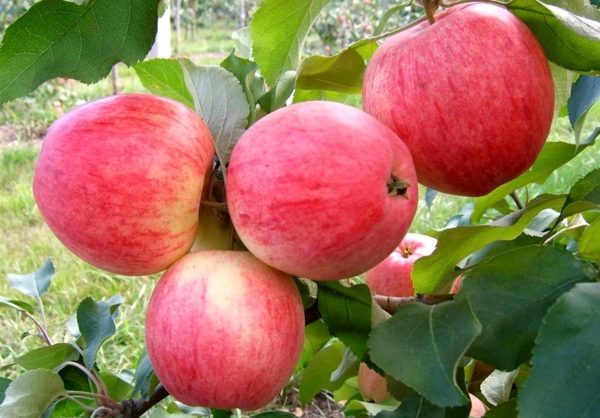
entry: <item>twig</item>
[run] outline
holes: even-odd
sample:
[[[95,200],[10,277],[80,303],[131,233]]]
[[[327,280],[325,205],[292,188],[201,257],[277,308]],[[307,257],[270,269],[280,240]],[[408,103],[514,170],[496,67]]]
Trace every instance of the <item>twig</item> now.
[[[432,305],[439,304],[446,301],[453,300],[454,295],[450,294],[441,294],[437,295],[418,295],[410,297],[392,297],[380,295],[374,295],[375,302],[385,311],[393,315],[398,310],[400,306],[410,303],[420,303],[428,305]],[[315,303],[305,310],[305,324],[308,325],[321,319],[321,314],[318,308],[318,304]]]
[[[76,362],[72,361],[67,361],[62,364],[62,367],[68,366],[72,366],[77,368],[81,370],[95,385],[98,392],[98,398],[102,401],[102,405],[111,408],[119,407],[118,403],[108,396],[107,388],[101,378],[92,371],[86,367]]]
[[[48,346],[53,345],[53,343],[47,332],[45,328],[35,317],[26,310],[17,305],[12,303],[8,301],[0,301],[2,303],[13,308],[19,312],[25,315],[34,322],[36,327],[40,333],[41,338],[45,341]]]
[[[126,400],[121,403],[122,408],[121,417],[124,418],[139,418],[152,407],[170,395],[161,383],[155,389],[149,399],[143,399],[143,398]]]
[[[378,295],[374,295],[374,299],[379,306],[388,313],[393,314],[403,305],[416,302],[428,305],[432,305],[439,304],[446,301],[453,300],[454,295],[450,294],[441,294],[439,295],[420,295],[409,297],[393,297]]]
[[[525,207],[524,206],[515,191],[514,191],[510,193],[510,196],[513,200],[517,206],[518,209],[521,210]]]

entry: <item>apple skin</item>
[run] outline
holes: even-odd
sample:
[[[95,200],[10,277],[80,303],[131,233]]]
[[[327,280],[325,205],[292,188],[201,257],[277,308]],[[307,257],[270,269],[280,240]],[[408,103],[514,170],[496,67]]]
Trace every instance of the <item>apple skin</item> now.
[[[471,418],[479,418],[484,417],[488,409],[486,405],[478,398],[472,394],[468,393],[471,401],[471,410],[469,416]]]
[[[53,123],[44,139],[41,153],[35,169],[33,184],[34,196],[43,218],[60,241],[76,255],[100,269],[126,275],[143,275],[162,271],[190,250],[196,235],[200,203],[206,174],[212,166],[214,151],[210,132],[200,117],[184,105],[172,100],[151,95],[127,94],[97,100],[76,108]]]
[[[157,375],[170,394],[180,401],[189,405],[226,409],[239,408],[247,410],[255,410],[268,404],[289,381],[302,350],[304,331],[304,311],[299,293],[291,277],[264,264],[247,251],[200,251],[186,255],[165,272],[153,292],[147,311],[145,330],[148,354]]]
[[[397,249],[379,264],[365,274],[365,282],[374,294],[396,297],[404,297],[413,296],[415,292],[411,275],[414,263],[420,258],[432,254],[436,247],[437,243],[436,239],[426,235],[413,233],[407,233]]]
[[[371,369],[364,363],[360,363],[358,374],[358,387],[362,397],[366,400],[371,400],[377,403],[383,402],[391,396],[387,389],[387,382],[384,376],[382,376],[375,371]]]
[[[412,158],[403,142],[388,128],[361,110],[339,103],[320,101],[309,101],[282,108],[261,119],[243,134],[233,151],[228,170],[227,201],[234,226],[241,240],[249,250],[265,263],[290,274],[315,280],[336,280],[353,276],[368,270],[386,257],[399,243],[410,226],[416,210],[418,190]],[[389,195],[387,185],[393,175],[407,183],[404,194]]]
[[[468,196],[484,195],[521,174],[531,166],[541,150],[552,124],[554,99],[553,79],[541,46],[525,24],[502,6],[479,3],[468,3],[452,7],[436,15],[434,25],[424,22],[391,37],[376,51],[366,70],[363,87],[363,105],[365,110],[390,127],[403,139],[411,151],[420,183],[442,192]]]

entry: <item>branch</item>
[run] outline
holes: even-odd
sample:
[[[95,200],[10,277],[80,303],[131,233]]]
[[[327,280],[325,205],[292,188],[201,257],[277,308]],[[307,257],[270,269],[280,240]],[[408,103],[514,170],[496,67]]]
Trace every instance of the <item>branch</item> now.
[[[170,395],[162,384],[158,384],[149,399],[140,398],[138,399],[131,399],[121,402],[122,410],[120,418],[138,418],[140,417],[151,408]]]
[[[435,305],[446,301],[453,300],[454,295],[450,294],[442,294],[438,295],[420,295],[409,297],[391,297],[380,295],[374,295],[374,299],[379,306],[388,313],[393,314],[403,305],[416,302],[428,305]]]
[[[446,301],[453,300],[454,295],[450,294],[441,294],[437,295],[418,295],[410,297],[392,297],[380,295],[373,295],[374,300],[382,309],[391,314],[394,314],[402,305],[416,302],[428,305],[435,305]],[[305,324],[308,325],[321,319],[321,314],[318,309],[318,305],[316,302],[305,310]]]

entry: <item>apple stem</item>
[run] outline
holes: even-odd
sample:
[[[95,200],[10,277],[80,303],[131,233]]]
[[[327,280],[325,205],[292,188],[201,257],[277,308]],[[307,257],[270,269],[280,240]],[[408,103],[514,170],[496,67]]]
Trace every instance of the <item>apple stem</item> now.
[[[510,197],[512,198],[516,205],[519,210],[522,210],[524,207],[523,203],[521,201],[516,193],[514,191],[510,193]]]
[[[389,179],[387,183],[387,190],[389,196],[400,196],[407,197],[407,191],[410,184],[405,180],[401,179],[393,174],[392,174]]]
[[[441,0],[423,0],[422,2],[424,7],[427,18],[430,24],[434,24],[435,22],[435,18],[434,16],[437,9],[439,8]]]

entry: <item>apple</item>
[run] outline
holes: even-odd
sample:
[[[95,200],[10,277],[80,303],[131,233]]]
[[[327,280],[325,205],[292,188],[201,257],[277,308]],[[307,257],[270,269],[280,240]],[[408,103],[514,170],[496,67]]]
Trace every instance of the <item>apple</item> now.
[[[486,405],[478,398],[472,394],[468,393],[471,401],[471,410],[469,416],[471,418],[479,418],[483,417],[486,413],[488,409]]]
[[[377,403],[383,402],[391,396],[387,389],[387,382],[384,376],[369,368],[364,362],[359,365],[358,378],[358,387],[362,397],[366,400],[371,400]]]
[[[239,408],[249,410],[261,408],[271,401],[289,381],[302,350],[304,331],[304,311],[299,293],[291,277],[264,264],[247,251],[199,251],[186,255],[167,270],[154,289],[147,311],[145,329],[148,354],[158,378],[173,397],[188,405],[225,409]]]
[[[44,139],[40,157],[35,168],[33,187],[35,199],[43,218],[60,241],[76,255],[93,265],[106,271],[128,275],[143,275],[162,271],[190,250],[196,236],[199,209],[206,175],[213,163],[214,150],[210,132],[200,116],[176,101],[151,95],[129,94],[100,99],[76,108],[53,123]]]
[[[541,46],[526,25],[503,6],[486,3],[468,3],[450,7],[435,16],[435,23],[423,22],[387,39],[375,53],[366,70],[363,88],[363,105],[365,110],[391,128],[405,141],[413,156],[420,183],[442,192],[468,196],[484,195],[521,174],[531,166],[541,150],[549,131],[553,116],[554,100],[553,79]]]
[[[414,295],[414,289],[411,275],[414,263],[420,258],[432,254],[436,247],[437,243],[436,239],[426,235],[414,233],[407,233],[397,249],[379,264],[365,274],[365,282],[374,294],[397,297],[406,297]]]
[[[290,274],[315,280],[336,280],[360,274],[383,260],[399,243],[410,226],[416,210],[418,189],[412,158],[404,143],[388,128],[361,110],[338,103],[322,101],[309,101],[282,108],[262,118],[245,132],[233,150],[227,174],[227,200],[232,221],[241,240],[249,250],[265,263]]]

